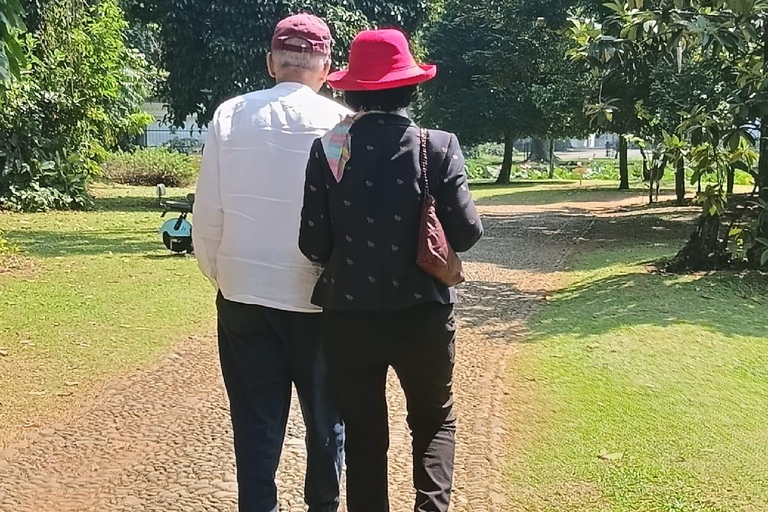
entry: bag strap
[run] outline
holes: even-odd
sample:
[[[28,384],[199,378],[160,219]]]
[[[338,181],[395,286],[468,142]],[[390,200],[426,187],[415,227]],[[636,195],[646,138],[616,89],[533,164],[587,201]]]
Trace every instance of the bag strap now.
[[[420,166],[422,182],[422,188],[424,196],[423,200],[427,200],[430,197],[428,171],[428,150],[427,146],[428,140],[428,130],[424,128],[420,128]]]

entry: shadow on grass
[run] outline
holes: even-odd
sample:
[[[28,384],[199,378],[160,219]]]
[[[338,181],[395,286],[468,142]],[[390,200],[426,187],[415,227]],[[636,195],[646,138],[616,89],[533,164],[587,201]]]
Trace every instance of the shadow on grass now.
[[[503,215],[486,215],[483,220],[485,235],[477,247],[464,256],[465,260],[492,264],[513,270],[537,271],[545,267],[545,259],[558,260],[571,251],[583,248],[587,252],[604,249],[601,253],[602,257],[578,259],[571,267],[577,270],[592,270],[612,265],[622,261],[637,262],[645,259],[674,254],[685,242],[692,228],[695,214],[686,212],[669,214],[663,211],[655,211],[596,217],[580,209],[566,207],[551,211]],[[541,253],[541,258],[521,258],[517,256],[531,252]]]
[[[768,276],[747,273],[742,275],[726,272],[695,279],[689,276],[660,275],[641,272],[610,277],[572,286],[553,302],[531,341],[555,335],[563,335],[583,337],[608,335],[616,329],[631,326],[648,325],[660,327],[689,324],[699,326],[730,336],[746,336],[765,337],[768,318]]]
[[[476,201],[479,206],[496,205],[526,205],[537,206],[567,202],[590,202],[609,201],[632,196],[640,197],[643,190],[634,190],[622,191],[601,187],[590,187],[586,186],[582,188],[562,188],[529,190],[481,197]]]
[[[98,197],[94,200],[95,208],[98,211],[131,212],[147,212],[158,211],[158,216],[161,211],[159,199],[153,195],[142,196],[136,195],[124,195],[122,196]],[[186,194],[169,188],[169,195],[162,199],[169,200],[182,201],[186,200]]]
[[[146,235],[156,232],[152,230],[122,229],[71,232],[53,231],[8,231],[5,236],[14,243],[23,248],[24,253],[29,256],[44,257],[94,255],[110,253],[115,254],[132,254],[153,251],[163,247],[159,238],[155,241],[149,240]]]

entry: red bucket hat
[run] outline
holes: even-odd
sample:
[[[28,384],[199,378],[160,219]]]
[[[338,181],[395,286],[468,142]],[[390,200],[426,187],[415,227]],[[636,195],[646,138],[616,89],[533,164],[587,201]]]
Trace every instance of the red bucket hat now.
[[[335,89],[353,91],[365,91],[389,89],[419,84],[436,77],[437,69],[435,65],[418,65],[410,51],[407,39],[403,33],[394,29],[361,31],[352,42],[348,69],[329,74],[327,82]]]

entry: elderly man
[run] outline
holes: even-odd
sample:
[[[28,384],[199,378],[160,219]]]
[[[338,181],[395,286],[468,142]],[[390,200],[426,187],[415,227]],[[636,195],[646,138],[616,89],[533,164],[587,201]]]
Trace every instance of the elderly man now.
[[[339,482],[343,453],[343,429],[327,395],[324,361],[319,350],[320,310],[309,302],[321,268],[306,261],[297,246],[306,165],[311,144],[349,113],[345,108],[317,93],[325,82],[330,66],[331,36],[325,22],[311,15],[302,14],[283,19],[276,27],[266,65],[278,84],[271,89],[248,93],[225,102],[215,112],[206,142],[194,208],[194,245],[201,270],[217,288],[218,329],[221,366],[231,408],[239,486],[239,511],[244,512],[269,512],[278,510],[275,478],[289,414],[292,383],[296,387],[305,423],[308,462],[304,497],[310,512],[337,511],[339,500]]]

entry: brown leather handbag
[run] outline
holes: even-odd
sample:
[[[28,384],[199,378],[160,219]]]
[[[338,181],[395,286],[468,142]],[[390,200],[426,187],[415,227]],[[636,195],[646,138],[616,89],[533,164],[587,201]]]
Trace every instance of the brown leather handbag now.
[[[417,250],[417,264],[422,270],[448,287],[455,286],[465,281],[461,260],[451,247],[447,239],[443,228],[437,214],[437,204],[435,198],[430,194],[428,174],[428,131],[422,128],[420,132],[420,162],[423,199]]]

